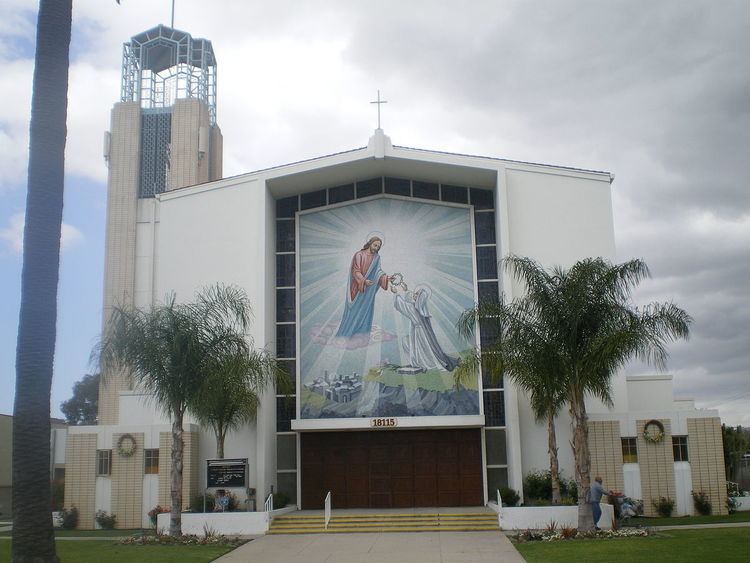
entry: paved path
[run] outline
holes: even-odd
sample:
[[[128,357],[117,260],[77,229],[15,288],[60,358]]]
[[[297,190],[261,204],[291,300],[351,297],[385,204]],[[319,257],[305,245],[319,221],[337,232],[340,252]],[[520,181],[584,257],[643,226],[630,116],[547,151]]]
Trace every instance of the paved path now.
[[[719,523],[699,524],[681,525],[659,526],[654,526],[649,528],[660,531],[687,529],[705,529],[728,528],[733,528],[750,527],[750,522],[732,522],[728,523]]]
[[[504,534],[489,532],[423,532],[419,533],[370,533],[294,535],[264,536],[240,547],[217,560],[221,563],[237,563],[251,561],[262,561],[266,563],[415,563],[468,563],[493,562],[524,563],[523,559]]]

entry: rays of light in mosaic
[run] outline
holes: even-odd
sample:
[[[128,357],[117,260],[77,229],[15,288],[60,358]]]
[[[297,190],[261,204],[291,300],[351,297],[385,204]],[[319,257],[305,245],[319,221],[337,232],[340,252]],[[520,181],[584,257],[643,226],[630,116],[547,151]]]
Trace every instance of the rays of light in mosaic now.
[[[453,390],[451,374],[463,354],[474,344],[460,338],[455,325],[462,312],[471,307],[475,299],[471,216],[469,208],[384,197],[301,214],[299,218],[299,267],[301,411],[301,418],[398,415],[476,414],[479,410],[476,390]],[[371,280],[357,290],[353,272],[359,259],[365,261],[364,277]],[[362,248],[374,236],[383,243],[376,254]]]

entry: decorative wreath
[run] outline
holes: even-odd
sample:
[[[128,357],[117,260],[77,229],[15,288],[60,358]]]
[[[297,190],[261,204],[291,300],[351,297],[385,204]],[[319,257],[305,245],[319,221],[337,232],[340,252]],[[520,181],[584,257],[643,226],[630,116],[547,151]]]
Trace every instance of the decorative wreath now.
[[[392,279],[391,284],[394,286],[401,286],[403,282],[403,276],[402,274],[397,272],[392,275]]]
[[[657,420],[651,420],[645,424],[643,432],[643,437],[646,442],[657,444],[663,441],[665,433],[663,424]]]
[[[131,457],[135,452],[137,447],[135,438],[130,434],[123,434],[119,439],[117,443],[117,450],[118,454],[122,457]]]

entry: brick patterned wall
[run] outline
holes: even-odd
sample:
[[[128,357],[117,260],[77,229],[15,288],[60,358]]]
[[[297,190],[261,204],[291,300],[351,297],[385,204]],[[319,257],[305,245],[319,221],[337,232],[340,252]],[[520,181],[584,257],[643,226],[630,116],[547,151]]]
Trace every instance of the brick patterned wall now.
[[[604,486],[609,489],[620,492],[624,490],[623,462],[619,421],[589,421],[588,425],[589,431],[589,446],[591,454],[591,476],[593,480],[597,475],[602,477]]]
[[[108,187],[103,300],[103,323],[105,327],[113,306],[133,306],[135,266],[135,243],[137,198],[140,162],[140,130],[141,124],[140,107],[135,101],[115,104],[111,114],[111,134]],[[132,388],[130,378],[123,373],[109,375],[99,389],[99,424],[118,424],[119,391]]]
[[[638,460],[640,467],[641,484],[644,507],[644,515],[649,516],[658,516],[653,506],[653,501],[662,496],[676,500],[671,424],[669,420],[660,420],[664,427],[665,433],[663,441],[657,444],[646,442],[643,436],[644,425],[650,420],[637,420],[637,438]]]
[[[193,497],[202,489],[199,484],[199,471],[200,467],[198,433],[184,432],[183,437],[184,442],[183,463],[183,509],[188,507]],[[159,449],[158,502],[163,507],[171,507],[171,432],[161,432],[159,436]]]
[[[205,182],[209,180],[211,132],[209,128],[209,116],[207,106],[198,99],[176,99],[172,112],[171,149],[170,184],[169,190]],[[199,129],[204,126],[209,135],[207,141],[209,152],[203,158],[199,158]]]
[[[78,527],[84,529],[92,529],[94,525],[96,482],[96,466],[97,434],[68,434],[66,444],[65,506],[67,508],[76,507],[79,512],[79,518]]]
[[[223,136],[220,128],[218,125],[214,125],[211,129],[210,158],[209,180],[211,181],[221,179],[223,176]]]
[[[150,509],[143,506],[144,452],[144,433],[131,433],[136,442],[136,451],[131,457],[123,457],[117,451],[117,442],[123,434],[114,434],[112,444],[111,511],[117,518],[116,528],[134,528],[141,527],[144,512]]]
[[[689,418],[687,422],[688,430],[688,457],[691,468],[692,486],[694,492],[704,491],[710,498],[713,514],[727,514],[726,499],[726,478],[723,454],[723,445],[720,418]]]

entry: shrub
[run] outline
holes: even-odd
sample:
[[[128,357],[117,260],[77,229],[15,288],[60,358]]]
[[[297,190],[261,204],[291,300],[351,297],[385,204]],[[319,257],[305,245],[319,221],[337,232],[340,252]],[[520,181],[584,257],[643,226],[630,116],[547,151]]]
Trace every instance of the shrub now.
[[[669,497],[662,497],[657,500],[652,501],[654,508],[660,516],[665,517],[670,517],[674,509],[675,501]]]
[[[551,477],[549,471],[532,471],[525,476],[523,480],[523,488],[526,497],[530,499],[551,499]]]
[[[511,507],[516,506],[520,499],[519,494],[514,490],[508,487],[502,487],[498,490],[500,491],[502,505]]]
[[[108,513],[102,510],[98,510],[95,516],[95,519],[100,528],[110,530],[115,528],[116,522],[116,515]]]
[[[560,529],[560,534],[563,540],[564,539],[572,539],[576,537],[578,532],[577,528],[571,527],[564,527]]]
[[[61,517],[62,523],[61,527],[64,529],[74,529],[77,527],[79,516],[78,510],[75,506],[69,509],[63,509],[61,512]]]
[[[64,503],[64,480],[60,479],[54,479],[51,483],[51,511],[59,511],[63,509]]]
[[[159,514],[164,513],[170,512],[170,508],[166,507],[162,507],[158,505],[152,509],[147,513],[150,520],[152,526],[157,527],[157,519]]]
[[[190,508],[191,512],[201,513],[204,512],[204,494],[196,494],[192,499],[190,504]],[[205,493],[205,512],[212,512],[214,508],[214,495],[210,493]]]
[[[707,494],[703,491],[696,492],[691,490],[695,509],[702,515],[710,515],[712,512],[712,505],[709,499]]]
[[[733,514],[736,513],[739,507],[739,503],[736,496],[727,496],[726,504],[729,514]]]
[[[288,504],[289,500],[289,496],[281,491],[277,493],[273,493],[273,503],[274,509],[283,508]]]
[[[552,482],[550,470],[544,471],[532,471],[525,476],[523,482],[524,491],[526,498],[530,500],[535,499],[539,500],[550,501],[552,496]],[[563,478],[561,473],[560,478],[560,490],[562,499],[561,503],[565,504],[564,499],[567,497],[571,499],[573,504],[577,504],[577,487],[574,480]]]

